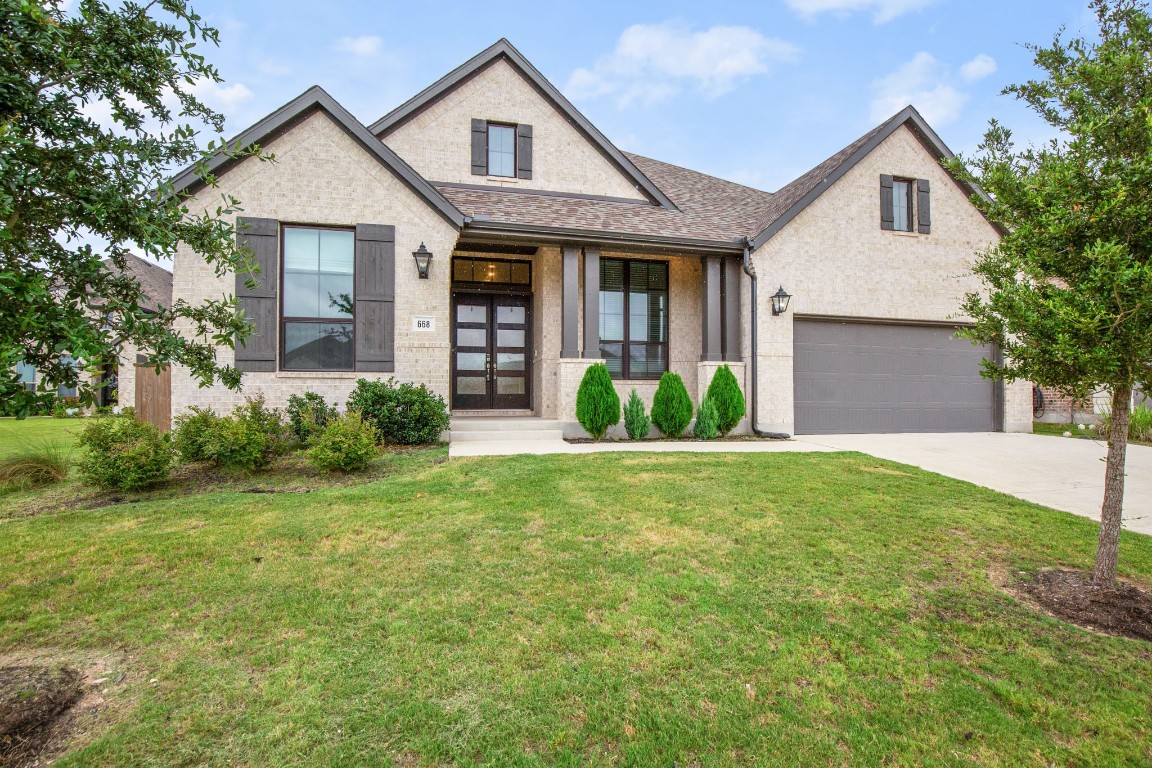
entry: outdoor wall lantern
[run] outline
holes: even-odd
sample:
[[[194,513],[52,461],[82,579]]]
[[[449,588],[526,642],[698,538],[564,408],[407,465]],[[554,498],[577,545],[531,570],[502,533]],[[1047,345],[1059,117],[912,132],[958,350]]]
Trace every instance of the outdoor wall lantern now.
[[[422,241],[417,251],[413,252],[413,256],[417,266],[418,274],[420,279],[428,279],[429,275],[430,265],[433,255],[426,247]]]
[[[781,286],[775,294],[771,298],[772,309],[773,315],[780,315],[787,311],[791,295],[786,292]]]

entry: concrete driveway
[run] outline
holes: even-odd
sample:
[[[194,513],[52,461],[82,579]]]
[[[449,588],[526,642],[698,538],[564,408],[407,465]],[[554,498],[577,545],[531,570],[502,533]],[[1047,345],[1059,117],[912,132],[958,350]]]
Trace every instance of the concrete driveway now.
[[[796,441],[824,448],[859,451],[885,459],[912,465],[947,476],[983,486],[1030,501],[1098,521],[1103,494],[1106,447],[1103,441],[1023,434],[983,433],[800,436]],[[1152,535],[1152,446],[1128,446],[1124,522],[1124,529]]]

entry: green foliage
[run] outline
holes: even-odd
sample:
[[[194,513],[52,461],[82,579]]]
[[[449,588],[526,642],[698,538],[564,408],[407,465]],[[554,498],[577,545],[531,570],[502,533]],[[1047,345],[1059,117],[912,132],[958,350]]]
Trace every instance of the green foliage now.
[[[253,471],[261,469],[271,463],[274,454],[269,437],[255,422],[232,415],[218,419],[212,429],[207,449],[208,458],[221,468],[247,471]]]
[[[181,300],[150,315],[138,280],[125,270],[134,250],[154,259],[169,259],[183,243],[199,254],[218,275],[251,266],[251,257],[240,250],[228,221],[239,202],[225,195],[217,206],[201,213],[189,213],[185,194],[173,194],[168,179],[171,169],[192,166],[208,185],[216,182],[204,161],[224,145],[214,140],[201,149],[200,126],[221,135],[224,117],[199,100],[200,87],[220,82],[220,77],[195,46],[202,42],[218,44],[218,34],[182,0],[109,5],[98,0],[85,0],[66,13],[61,2],[6,1],[0,20],[0,233],[0,396],[20,418],[51,399],[58,384],[76,386],[84,406],[91,404],[98,388],[83,369],[65,361],[69,355],[91,370],[116,359],[119,344],[128,343],[160,364],[183,363],[200,382],[239,386],[239,371],[216,363],[215,348],[251,331],[232,299],[203,297],[193,306]],[[31,393],[19,384],[13,365],[20,358],[37,367],[39,388]],[[97,121],[85,113],[98,105],[108,118]],[[261,156],[258,148],[244,153],[232,146],[227,154]],[[172,327],[178,319],[192,331],[178,335]],[[106,311],[91,311],[98,301]]]
[[[676,439],[681,437],[691,421],[693,409],[690,397],[680,376],[669,371],[664,373],[660,380],[657,390],[654,396],[651,414],[652,423],[668,437]]]
[[[442,397],[434,393],[423,384],[418,386],[406,383],[398,383],[391,377],[386,381],[359,379],[347,402],[347,410],[361,413],[364,420],[374,426],[379,442],[406,445],[428,444],[439,441],[442,432],[448,429],[451,420]]]
[[[339,414],[335,404],[329,405],[322,395],[308,390],[302,395],[293,394],[289,396],[286,411],[292,433],[300,442],[307,443],[331,422],[338,418]]]
[[[249,423],[252,427],[265,435],[267,440],[267,448],[272,456],[284,454],[289,450],[291,434],[289,426],[285,421],[278,409],[269,409],[266,405],[264,394],[257,394],[246,398],[243,404],[235,409],[232,416],[236,420]]]
[[[738,382],[729,366],[725,364],[717,369],[706,392],[705,398],[714,405],[718,417],[717,428],[719,434],[726,436],[736,427],[746,414],[746,403]]]
[[[374,427],[363,419],[360,413],[354,411],[332,420],[315,436],[307,455],[310,463],[318,469],[329,472],[350,472],[364,470],[378,454],[376,443],[376,433]]]
[[[58,443],[43,441],[24,446],[16,453],[0,460],[0,488],[23,490],[55,484],[65,480],[72,465],[71,451],[66,447]]]
[[[614,387],[606,365],[598,362],[587,369],[578,388],[576,403],[576,416],[578,421],[594,440],[602,440],[610,427],[619,423],[621,414],[619,397]]]
[[[174,427],[171,438],[175,451],[183,462],[199,462],[213,460],[213,447],[217,439],[216,432],[220,418],[211,409],[192,406],[187,413],[179,414],[174,420]]]
[[[696,438],[702,440],[711,440],[717,437],[719,417],[718,411],[712,400],[706,396],[702,401],[697,413],[693,433]]]
[[[646,413],[644,404],[634,387],[624,407],[624,415],[625,429],[630,439],[641,440],[648,436],[651,425],[651,421]]]
[[[1152,443],[1152,408],[1145,406],[1136,406],[1130,413],[1129,420],[1128,439],[1133,442]],[[1103,416],[1100,433],[1106,435],[1110,433],[1112,426],[1112,418],[1110,413],[1106,412]]]
[[[89,419],[77,443],[86,449],[79,463],[79,469],[86,482],[99,487],[123,490],[137,490],[168,480],[174,460],[174,451],[169,440],[150,424],[133,419],[119,418]]]

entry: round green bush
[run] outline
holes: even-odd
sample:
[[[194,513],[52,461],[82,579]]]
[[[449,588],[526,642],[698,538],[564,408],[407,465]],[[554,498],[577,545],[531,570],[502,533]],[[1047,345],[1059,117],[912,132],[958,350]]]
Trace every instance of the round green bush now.
[[[576,416],[582,427],[596,440],[602,440],[610,427],[619,423],[621,414],[620,402],[606,365],[602,363],[595,363],[587,369],[579,386],[576,401]]]
[[[322,395],[308,390],[302,395],[293,394],[289,396],[286,411],[292,433],[302,443],[307,443],[322,431],[331,422],[340,417],[336,405],[329,405]]]
[[[174,420],[174,428],[171,439],[176,452],[183,462],[199,462],[212,460],[212,447],[215,440],[216,427],[219,418],[211,409],[192,406],[187,413],[180,414]]]
[[[649,434],[651,422],[646,413],[644,405],[636,390],[632,389],[628,400],[624,408],[624,415],[625,429],[630,439],[637,440],[645,439]]]
[[[706,396],[703,400],[698,410],[694,427],[694,436],[701,440],[711,440],[718,436],[717,424],[719,419],[717,410],[711,399]]]
[[[312,445],[307,454],[310,463],[318,469],[328,472],[350,472],[364,470],[378,454],[375,430],[370,423],[365,422],[359,413],[353,411],[328,423],[312,440]]]
[[[274,453],[269,436],[256,421],[235,414],[218,419],[214,426],[210,445],[208,449],[208,458],[220,467],[239,470],[250,471],[264,468],[271,463]]]
[[[691,421],[693,409],[690,397],[680,375],[666,371],[661,378],[653,400],[651,415],[652,423],[668,437],[676,439],[681,437]]]
[[[88,421],[78,441],[79,445],[86,449],[79,463],[80,472],[86,482],[96,486],[129,491],[144,488],[168,479],[174,459],[174,451],[169,440],[150,424],[126,418],[101,418]]]
[[[713,402],[718,415],[717,430],[722,435],[727,435],[736,427],[746,414],[746,403],[737,380],[728,365],[722,365],[715,373],[706,393],[705,397]]]
[[[376,429],[378,442],[407,445],[415,445],[439,442],[442,433],[450,426],[450,419],[444,399],[427,388],[424,384],[416,385],[396,382],[392,377],[385,381],[374,381],[359,379],[347,402],[347,410],[361,412],[362,418]]]

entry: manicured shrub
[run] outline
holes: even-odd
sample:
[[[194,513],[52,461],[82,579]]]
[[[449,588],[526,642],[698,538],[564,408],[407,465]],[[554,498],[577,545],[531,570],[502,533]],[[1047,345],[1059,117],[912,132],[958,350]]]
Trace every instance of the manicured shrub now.
[[[697,412],[693,433],[696,438],[702,440],[711,440],[718,436],[718,423],[719,417],[717,409],[710,398],[706,396],[703,400]]]
[[[150,424],[133,419],[111,418],[90,420],[78,440],[79,445],[87,449],[79,463],[79,469],[86,482],[100,487],[124,490],[135,490],[168,480],[174,459],[174,452],[169,440]]]
[[[310,463],[318,469],[329,472],[351,472],[365,469],[378,454],[375,430],[372,425],[364,421],[360,413],[353,411],[341,417],[334,418],[312,438],[312,446],[307,453]]]
[[[692,419],[692,403],[686,388],[680,376],[671,372],[665,372],[661,378],[653,400],[650,421],[668,437],[676,439],[682,436]]]
[[[609,428],[619,423],[621,414],[619,395],[616,392],[606,365],[598,362],[587,369],[578,388],[576,403],[576,419],[594,440],[602,440]]]
[[[746,414],[746,403],[736,378],[728,365],[722,365],[715,373],[705,395],[706,399],[711,400],[717,412],[718,418],[717,431],[722,435],[727,435],[736,427]]]
[[[289,450],[291,433],[289,427],[278,409],[271,409],[267,408],[263,394],[256,395],[246,398],[243,404],[234,410],[232,417],[238,420],[246,422],[266,436],[267,442],[267,449],[273,456],[285,453]]]
[[[645,410],[644,404],[636,390],[632,389],[629,398],[624,407],[624,419],[626,432],[632,440],[641,440],[647,437],[651,426],[651,422]]]
[[[301,395],[289,395],[286,411],[292,434],[303,443],[308,443],[314,436],[319,434],[331,422],[338,418],[339,414],[336,406],[328,404],[322,395],[309,391]]]
[[[67,476],[72,463],[71,451],[58,443],[42,442],[31,444],[22,448],[15,454],[0,460],[0,488],[18,489],[22,490],[50,485],[63,481]]]
[[[260,427],[258,423],[252,420],[233,415],[219,418],[213,426],[207,450],[207,458],[220,467],[237,470],[252,471],[264,468],[271,463],[275,453],[268,435]]]
[[[171,438],[175,451],[183,462],[199,462],[213,460],[213,447],[217,439],[216,432],[220,418],[211,409],[192,406],[188,412],[178,415],[174,420],[174,428]]]
[[[427,444],[439,441],[441,434],[449,427],[450,419],[444,399],[422,384],[418,386],[406,383],[398,383],[392,378],[384,382],[359,379],[347,402],[347,410],[360,412],[363,419],[374,427],[379,442],[407,445]]]

